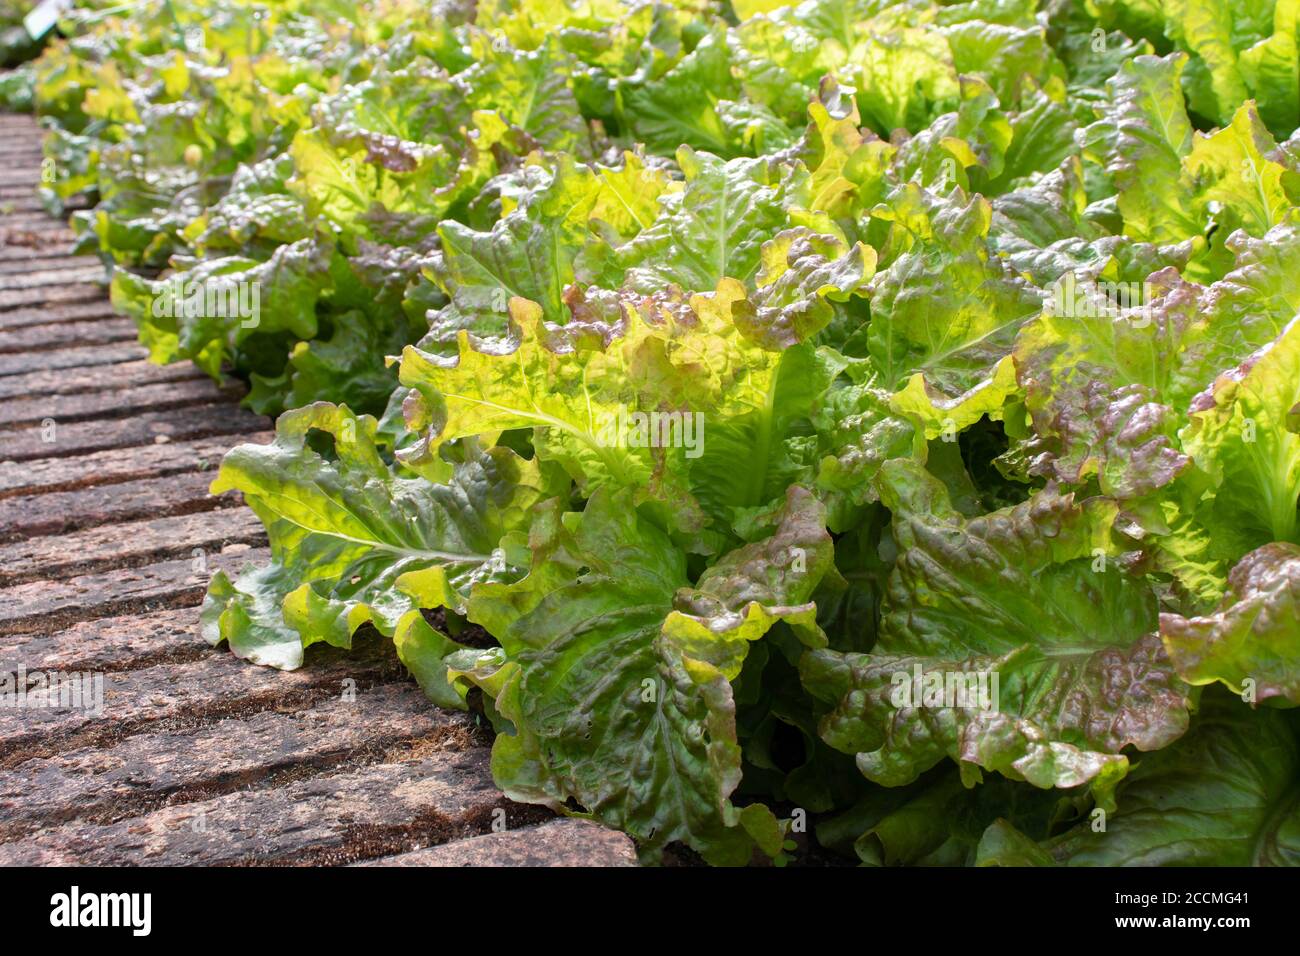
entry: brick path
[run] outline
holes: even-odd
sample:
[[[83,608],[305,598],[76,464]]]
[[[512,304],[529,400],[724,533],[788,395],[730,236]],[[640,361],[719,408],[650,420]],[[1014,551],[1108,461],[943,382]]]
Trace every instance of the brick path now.
[[[103,287],[104,270],[95,258],[69,255],[72,232],[42,211],[36,195],[41,155],[38,129],[30,118],[0,115],[0,677],[19,671],[93,672],[104,679],[103,710],[0,707],[0,864],[333,864],[361,862],[383,865],[564,864],[627,865],[635,860],[629,840],[619,834],[507,801],[491,782],[488,738],[471,716],[436,710],[405,674],[387,641],[361,639],[352,654],[312,647],[305,668],[288,674],[249,665],[200,641],[196,618],[209,572],[234,570],[266,553],[261,526],[235,495],[211,497],[206,490],[223,452],[238,441],[269,441],[270,422],[238,407],[238,392],[220,389],[189,364],[160,368],[147,363],[130,321],[114,315]]]

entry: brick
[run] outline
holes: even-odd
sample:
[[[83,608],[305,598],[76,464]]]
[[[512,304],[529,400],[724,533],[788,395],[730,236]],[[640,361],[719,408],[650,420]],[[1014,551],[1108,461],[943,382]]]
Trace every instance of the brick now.
[[[42,255],[64,249],[70,250],[77,238],[71,229],[65,228],[36,230],[12,228],[4,228],[0,222],[0,260],[11,258],[21,258],[38,249]]]
[[[417,761],[385,764],[296,782],[278,789],[227,794],[208,800],[162,809],[137,818],[105,825],[73,826],[43,831],[33,838],[0,845],[0,865],[281,865],[294,864],[317,865],[348,862],[387,850],[440,839],[452,839],[484,829],[493,809],[506,803],[491,783],[485,751],[465,754],[435,754]]]
[[[0,352],[27,352],[99,344],[133,341],[137,338],[136,327],[133,321],[125,318],[113,319],[100,319],[82,322],[68,322],[26,326],[10,330],[0,329]]]
[[[358,642],[354,653],[323,645],[312,657],[309,666],[287,673],[248,664],[224,650],[207,649],[198,632],[196,612],[191,608],[192,640],[207,651],[198,660],[170,661],[134,670],[95,673],[103,688],[102,713],[95,707],[0,707],[0,767],[21,766],[38,756],[49,756],[75,748],[102,747],[137,733],[263,711],[290,711],[305,708],[323,699],[340,696],[349,685],[359,694],[377,686],[401,680],[405,675],[391,643],[375,636]],[[41,669],[22,662],[26,674]]]
[[[47,208],[37,195],[20,187],[16,192],[0,192],[0,215],[19,213],[42,212]],[[0,156],[1,163],[4,156]]]
[[[124,363],[55,370],[41,370],[0,377],[0,399],[47,395],[118,389],[125,381],[133,387],[158,382],[169,382],[208,377],[188,362],[160,366],[142,358]]]
[[[66,283],[29,289],[16,289],[0,292],[0,309],[49,303],[85,301],[106,295],[103,288],[99,283],[82,281],[75,283]],[[39,236],[43,233],[54,235],[67,230],[42,229],[34,229],[29,226],[20,226],[21,231],[34,233]]]
[[[120,382],[102,391],[64,395],[31,395],[6,400],[0,407],[0,428],[36,424],[49,417],[63,424],[91,419],[119,418],[150,412],[238,399],[243,389],[233,383],[224,390],[207,378],[194,378],[146,385],[119,388]],[[0,435],[0,449],[4,438]]]
[[[143,349],[133,341],[121,344],[75,347],[18,355],[0,355],[0,376],[24,374],[39,369],[69,369],[87,366],[109,365],[138,360],[143,356]]]
[[[246,564],[265,562],[270,555],[266,550],[234,545],[205,559],[206,572],[196,574],[192,559],[169,560],[136,567],[88,573],[59,581],[37,580],[0,589],[0,632],[48,631],[71,622],[144,610],[198,603],[205,592],[210,574],[220,569],[230,574],[238,573]]]
[[[207,645],[199,640],[196,610],[192,605],[174,609],[104,618],[75,623],[48,633],[31,632],[5,635],[0,644],[0,672],[12,672],[21,665],[31,669],[58,670],[117,670],[146,667],[158,662],[194,659],[207,653]]]
[[[70,265],[44,269],[30,269],[21,273],[0,273],[0,293],[15,290],[41,289],[44,295],[44,288],[87,283],[100,283],[105,281],[105,270],[102,264],[96,263],[90,266]],[[10,218],[9,224],[28,218],[29,213]],[[30,218],[45,218],[42,214],[30,214]]]
[[[29,496],[198,471],[208,473],[203,486],[209,483],[225,453],[235,444],[243,442],[265,443],[271,439],[271,433],[260,431],[229,435],[225,434],[187,441],[138,446],[126,454],[116,449],[73,457],[41,459],[22,462],[0,462],[0,500],[18,496]],[[0,540],[4,540],[5,505],[0,503]],[[86,502],[74,501],[72,506],[83,509],[91,505]],[[85,522],[74,522],[65,527],[86,527]],[[33,500],[29,505],[39,511],[41,507]]]
[[[170,558],[194,558],[193,549],[200,549],[206,554],[218,552],[228,544],[265,544],[265,534],[260,520],[247,508],[226,508],[220,510],[100,526],[60,536],[42,536],[0,545],[0,587],[42,578],[59,579],[106,568],[147,564]]]
[[[352,702],[333,694],[309,709],[280,714],[269,710],[169,733],[132,736],[110,748],[88,748],[26,762],[0,774],[0,850],[0,865],[19,864],[33,847],[72,853],[78,863],[183,862],[175,854],[197,852],[206,864],[238,862],[243,856],[281,856],[322,844],[338,846],[347,829],[364,823],[407,825],[422,812],[483,813],[503,801],[489,778],[487,748],[477,744],[469,718],[433,709],[414,684],[391,684],[357,692]],[[195,844],[175,843],[163,859],[145,859],[129,835],[174,818],[173,809],[202,815],[219,839]],[[367,765],[336,775],[293,781],[294,775],[318,774],[353,760]],[[42,827],[40,839],[13,841]],[[378,763],[390,755],[397,759],[410,755],[410,762]],[[33,803],[31,793],[48,794],[48,803]],[[156,809],[185,800],[189,806]]]
[[[560,819],[523,829],[510,829],[357,864],[362,866],[429,867],[490,867],[513,866],[544,867],[630,867],[638,865],[635,844],[626,835],[591,822],[577,819]]]
[[[88,255],[75,256],[71,255],[35,255],[24,261],[0,263],[0,274],[15,273],[22,273],[37,269],[60,268],[87,268],[93,266],[103,267],[98,258]]]
[[[61,251],[70,251],[77,237],[70,228],[37,231],[22,229],[7,229],[0,221],[0,260],[23,259],[36,255],[47,255]]]
[[[80,421],[58,424],[57,415],[52,415],[55,425],[51,434],[41,423],[0,432],[0,460],[20,462],[30,459],[71,456],[111,449],[156,443],[160,437],[168,441],[182,441],[219,434],[234,434],[256,430],[264,426],[265,420],[231,403],[221,403],[169,410],[142,412],[126,418]],[[52,434],[54,440],[45,441]]]
[[[0,499],[0,543],[36,536],[62,534],[99,525],[143,519],[149,517],[192,513],[233,506],[234,498],[217,498],[207,492],[214,473],[191,471],[165,477],[138,480]]]

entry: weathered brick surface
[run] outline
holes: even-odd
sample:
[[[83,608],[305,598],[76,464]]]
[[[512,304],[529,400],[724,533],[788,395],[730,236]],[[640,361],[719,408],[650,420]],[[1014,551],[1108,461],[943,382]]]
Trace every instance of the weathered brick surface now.
[[[4,222],[0,220],[0,261],[20,261],[30,259],[42,259],[61,250],[72,251],[74,236],[69,228],[66,242],[54,242],[36,237],[32,238],[22,234],[21,230],[4,228]],[[5,196],[32,195],[18,186],[0,186],[0,202],[4,202]]]
[[[134,322],[125,318],[103,318],[83,321],[56,322],[23,326],[13,329],[0,329],[0,352],[6,353],[39,351],[74,346],[113,343],[136,340],[137,334]]]
[[[220,569],[234,575],[247,564],[265,562],[269,556],[267,550],[231,544],[224,550],[204,558],[205,570],[196,571],[195,559],[189,558],[85,574],[58,581],[37,580],[0,589],[0,632],[46,631],[71,622],[153,608],[171,607],[194,602],[205,592],[210,574]]]
[[[19,398],[6,399],[0,406],[0,427],[13,427],[40,423],[48,418],[65,423],[94,418],[122,418],[143,413],[210,403],[219,400],[237,396],[243,391],[232,386],[224,392],[209,379],[203,378],[118,388],[111,392],[75,393],[71,395],[47,394],[29,394]],[[254,426],[263,424],[259,418],[251,421]]]
[[[575,819],[559,819],[522,829],[509,829],[358,864],[362,866],[433,867],[501,866],[566,867],[598,866],[628,867],[637,865],[635,846],[626,835],[587,821]]]
[[[0,309],[38,304],[85,301],[104,294],[102,286],[96,282],[81,282],[42,286],[29,289],[18,289],[7,291],[0,291]],[[7,228],[40,233],[40,227],[27,224],[7,224]]]
[[[88,283],[101,284],[104,280],[104,269],[99,263],[88,265],[65,265],[42,269],[33,269],[18,273],[0,273],[0,292]],[[12,214],[6,222],[10,225],[35,221],[48,221],[47,215],[39,210],[28,213]]]
[[[41,369],[14,375],[0,377],[0,399],[93,392],[122,387],[124,382],[137,386],[158,382],[170,382],[207,377],[189,363],[160,366],[142,359],[115,364],[55,370]]]
[[[142,816],[167,803],[205,799],[220,794],[263,787],[349,765],[372,764],[445,751],[462,753],[474,740],[474,730],[465,715],[444,713],[429,707],[412,683],[361,686],[347,700],[336,685],[345,678],[339,671],[333,687],[321,685],[312,706],[271,708],[262,700],[239,715],[217,720],[195,719],[192,723],[129,736],[110,747],[82,746],[51,756],[36,756],[0,772],[0,862],[5,860],[5,844],[36,829],[78,821],[100,824]],[[47,793],[49,799],[38,805],[24,797],[31,792]]]
[[[4,460],[21,462],[25,460],[52,457],[65,457],[98,451],[144,444],[186,440],[211,435],[252,431],[265,426],[265,420],[232,403],[220,403],[171,410],[146,411],[120,419],[102,419],[91,421],[74,421],[60,425],[54,416],[52,428],[44,423],[0,431],[0,455]]]
[[[30,227],[39,228],[47,227],[51,222],[49,215],[42,207],[36,209],[16,210],[5,216],[5,225],[10,228],[26,228]],[[103,278],[102,274],[81,281],[99,281]]]
[[[70,248],[77,237],[71,229],[56,223],[54,226],[37,231],[29,228],[8,228],[0,221],[0,258],[20,258],[31,254],[31,250],[39,250],[42,255],[59,248]]]
[[[217,436],[189,441],[157,443],[133,448],[126,454],[113,450],[72,457],[31,460],[22,462],[0,462],[0,499],[46,492],[70,490],[86,486],[141,480],[154,476],[160,477],[190,471],[206,472],[209,483],[225,452],[239,442],[265,443],[272,438],[269,432],[252,432]],[[0,518],[0,538],[3,538],[4,521]]]
[[[0,588],[44,577],[57,580],[103,568],[147,564],[170,558],[188,557],[192,559],[217,552],[229,544],[264,544],[266,535],[260,521],[247,508],[226,508],[214,511],[101,526],[61,536],[43,536],[0,545]]]
[[[77,256],[56,254],[33,256],[24,261],[0,263],[0,275],[11,273],[21,273],[33,270],[53,268],[84,268],[94,266],[102,266],[96,257],[87,255]],[[112,315],[111,309],[107,314]],[[0,204],[5,200],[0,199]]]
[[[59,534],[110,523],[138,520],[149,517],[191,513],[233,506],[234,496],[217,498],[207,493],[214,474],[211,470],[95,486],[62,492],[22,495],[0,498],[0,543],[34,536]]]
[[[11,354],[0,354],[0,376],[23,374],[36,370],[44,369],[53,370],[116,364],[139,359],[141,354],[139,346],[133,343],[120,343],[111,345],[76,347],[15,355]]]
[[[390,643],[364,639],[352,654],[328,646],[313,654],[312,666],[288,674],[247,664],[229,654],[213,654],[194,661],[164,663],[136,670],[95,673],[91,680],[94,700],[79,707],[46,706],[39,696],[30,699],[30,706],[0,706],[0,767],[22,766],[36,756],[114,742],[164,721],[168,726],[266,710],[288,711],[305,707],[323,698],[338,697],[350,688],[359,694],[404,676]],[[32,674],[37,669],[25,664],[22,673]],[[102,679],[102,699],[97,690]],[[199,640],[196,626],[192,638]]]
[[[32,669],[75,670],[116,670],[147,667],[156,662],[190,660],[209,656],[206,646],[197,640],[198,624],[193,606],[103,618],[74,623],[47,633],[33,632],[4,635],[0,643],[0,673],[13,672],[19,665]]]
[[[274,789],[242,791],[154,811],[140,817],[104,825],[67,826],[41,832],[21,841],[0,844],[0,865],[133,865],[337,863],[479,833],[489,827],[493,808],[507,806],[503,796],[493,787],[485,750],[460,753],[434,753],[416,760],[382,764],[301,780]]]
[[[25,213],[42,211],[45,207],[38,197],[29,195],[25,196],[19,195],[0,195],[0,214],[7,210],[11,213]]]

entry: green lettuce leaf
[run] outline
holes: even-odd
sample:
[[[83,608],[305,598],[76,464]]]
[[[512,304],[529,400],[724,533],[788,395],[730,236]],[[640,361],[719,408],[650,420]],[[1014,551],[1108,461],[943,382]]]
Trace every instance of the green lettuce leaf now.
[[[203,609],[204,635],[211,644],[228,641],[233,652],[254,662],[292,670],[301,664],[303,648],[319,641],[350,648],[353,633],[365,622],[391,637],[403,615],[442,606],[462,612],[474,583],[506,579],[523,573],[505,538],[528,528],[529,509],[549,491],[535,466],[503,448],[490,449],[461,463],[445,486],[397,475],[378,453],[374,418],[353,415],[346,407],[320,403],[281,415],[272,445],[241,445],[227,454],[211,491],[238,490],[266,525],[272,553],[271,565],[243,573],[232,583],[222,571],[215,574]],[[332,455],[326,458],[309,439],[320,433],[332,439]]]
[[[1074,866],[1293,866],[1300,862],[1300,803],[1295,782],[1300,775],[1300,744],[1293,723],[1277,712],[1252,712],[1238,701],[1207,695],[1193,730],[1173,747],[1146,757],[1117,793],[1118,811],[1107,815],[1103,831],[1086,824],[1045,845],[1056,860]]]

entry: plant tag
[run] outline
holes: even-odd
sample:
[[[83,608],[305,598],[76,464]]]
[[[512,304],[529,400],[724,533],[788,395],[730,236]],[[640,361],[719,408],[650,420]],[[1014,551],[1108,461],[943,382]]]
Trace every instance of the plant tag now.
[[[23,21],[23,25],[30,37],[34,40],[38,40],[45,36],[55,25],[60,17],[73,6],[72,0],[44,0],[29,12]]]

